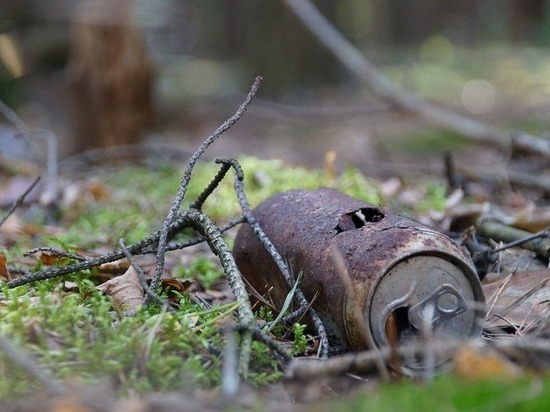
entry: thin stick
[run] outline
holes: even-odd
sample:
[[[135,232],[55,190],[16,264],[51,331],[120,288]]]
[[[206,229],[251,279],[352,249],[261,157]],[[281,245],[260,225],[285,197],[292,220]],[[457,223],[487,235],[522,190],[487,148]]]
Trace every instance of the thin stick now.
[[[125,257],[123,250],[118,250],[94,258],[90,258],[74,264],[65,266],[51,268],[47,268],[37,272],[23,272],[23,275],[9,282],[7,286],[11,288],[41,280],[49,279],[93,268],[101,265],[105,263],[116,261]],[[127,247],[130,253],[134,255],[151,254],[156,253],[156,249],[148,247],[158,240],[160,232],[156,232]],[[185,243],[175,244],[167,246],[166,251],[180,249],[203,242],[207,239],[203,237],[199,237]],[[188,218],[184,212],[179,217],[177,221],[172,225],[171,233],[189,226]],[[239,224],[244,221],[244,217],[240,217],[231,221],[219,228],[222,233]],[[34,249],[26,253],[30,253],[37,250]],[[61,252],[54,249],[52,251]]]
[[[211,135],[202,143],[197,151],[193,154],[184,171],[176,196],[174,200],[160,232],[156,257],[156,264],[155,273],[151,282],[151,288],[155,290],[161,278],[164,269],[166,248],[170,227],[174,221],[186,193],[193,169],[198,160],[209,146],[226,131],[231,127],[242,117],[248,106],[258,91],[262,78],[258,76],[252,86],[245,100],[241,105],[233,116],[227,120]]]
[[[301,381],[308,381],[345,374],[351,371],[358,373],[365,373],[375,370],[375,361],[381,356],[388,362],[392,354],[392,349],[388,347],[356,353],[350,353],[324,360],[309,358],[294,359],[286,369],[286,379]],[[491,341],[490,345],[478,340],[440,340],[429,342],[418,342],[398,347],[394,349],[399,356],[409,357],[423,354],[426,350],[430,350],[436,356],[450,356],[458,349],[468,345],[481,349],[490,346],[502,350],[516,349],[522,351],[535,351],[545,354],[546,358],[550,355],[550,343],[546,338],[527,338],[521,339],[507,339]]]
[[[232,159],[216,159],[215,163],[223,165],[214,178],[207,187],[189,207],[193,209],[201,210],[202,206],[206,200],[208,196],[210,196],[220,183],[223,179],[231,167],[235,168],[235,170],[239,169],[238,174],[242,181],[243,175],[242,170],[236,161]]]
[[[12,288],[36,281],[48,279],[93,268],[105,263],[111,262],[125,257],[124,252],[118,250],[95,258],[91,258],[85,261],[70,265],[52,268],[48,268],[32,273],[26,273],[18,278],[8,282],[7,287]],[[160,232],[157,232],[148,236],[133,244],[128,246],[130,253],[138,254],[140,250],[152,244],[158,240]],[[172,226],[172,230],[176,230],[189,224],[184,213]]]
[[[497,128],[459,114],[445,108],[430,103],[411,93],[400,88],[385,76],[323,16],[309,0],[281,0],[302,22],[322,45],[328,49],[352,75],[368,86],[375,94],[390,104],[400,109],[420,116],[431,123],[438,124],[456,132],[469,140],[479,143],[489,144],[506,149],[514,147],[523,151],[550,157],[550,140],[541,138],[517,131],[503,131]]]
[[[26,251],[23,255],[27,257],[37,253],[44,252],[50,253],[58,257],[62,257],[72,259],[79,261],[88,261],[90,258],[72,253],[49,247],[39,247]]]
[[[52,205],[57,199],[57,180],[58,172],[57,149],[58,143],[56,135],[50,131],[46,130],[34,130],[35,133],[31,133],[30,129],[26,124],[11,108],[1,101],[0,102],[0,111],[17,129],[20,135],[28,139],[32,136],[35,140],[38,138],[45,140],[47,147],[47,180],[47,199]],[[36,134],[37,131],[42,132],[42,134]]]
[[[7,219],[23,202],[26,197],[32,190],[40,180],[40,176],[39,175],[32,183],[25,191],[25,192],[18,197],[10,208],[6,213],[0,222],[0,227]]]
[[[256,326],[253,329],[253,338],[258,341],[264,344],[283,361],[284,365],[294,359],[292,355],[278,343],[269,335],[264,332],[260,327]],[[236,325],[235,330],[241,333],[246,329],[241,325]]]
[[[166,245],[166,251],[170,251],[182,249],[202,243],[207,240],[203,235],[185,242],[177,243],[171,243]],[[231,229],[236,226],[245,222],[246,220],[243,215],[235,218],[227,223],[219,227],[220,232],[223,233]],[[156,253],[156,248],[144,248],[134,255],[141,254],[152,254]]]
[[[144,271],[136,262],[133,255],[131,254],[126,245],[122,237],[119,241],[119,245],[122,251],[134,269],[143,289],[144,289],[145,293],[153,299],[158,303],[164,308],[165,306],[172,314],[177,312],[170,306],[168,302],[152,290],[147,283]]]
[[[237,361],[238,355],[237,356],[238,348],[236,338],[236,331],[232,328],[225,328],[224,333],[226,340],[222,358],[222,392],[224,396],[231,397],[237,394],[240,382],[239,379],[239,366]]]
[[[539,256],[545,258],[550,257],[550,240],[549,236],[550,232],[546,230],[541,231],[534,234],[529,232],[506,225],[496,221],[485,220],[477,224],[476,228],[476,232],[484,236],[489,237],[497,241],[503,241],[511,244],[498,249],[494,253],[503,250],[512,246],[520,246],[525,249],[533,251]]]

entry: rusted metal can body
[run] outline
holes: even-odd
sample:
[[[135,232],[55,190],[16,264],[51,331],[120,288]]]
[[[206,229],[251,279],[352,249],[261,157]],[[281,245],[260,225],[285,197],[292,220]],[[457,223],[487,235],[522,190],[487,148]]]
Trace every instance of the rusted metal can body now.
[[[391,343],[404,343],[417,337],[428,319],[433,333],[443,333],[458,337],[478,336],[482,329],[484,295],[473,263],[465,251],[450,238],[388,209],[374,206],[331,189],[320,189],[313,191],[290,191],[273,196],[258,206],[253,212],[266,234],[289,265],[295,278],[303,271],[301,289],[323,320],[333,349],[358,351]],[[235,241],[234,254],[238,267],[254,289],[280,308],[290,290],[274,261],[247,224],[242,226]]]

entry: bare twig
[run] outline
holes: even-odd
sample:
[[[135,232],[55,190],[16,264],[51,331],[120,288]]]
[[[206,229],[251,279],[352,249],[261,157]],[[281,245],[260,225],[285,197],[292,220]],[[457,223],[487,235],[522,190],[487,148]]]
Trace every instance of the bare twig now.
[[[474,142],[488,144],[507,149],[511,147],[527,152],[550,157],[550,140],[537,137],[529,134],[516,131],[503,131],[496,127],[481,122],[428,102],[415,95],[400,88],[386,77],[323,16],[309,0],[281,0],[285,5],[294,13],[316,38],[326,48],[358,79],[365,84],[378,96],[390,104],[400,109],[419,116],[432,123],[441,125],[453,131]]]
[[[320,360],[309,358],[294,359],[287,368],[286,373],[287,379],[302,381],[309,381],[329,376],[335,376],[350,372],[363,373],[375,371],[375,363],[378,357],[382,356],[384,360],[389,361],[393,350],[387,346],[376,351],[372,350],[356,353],[350,353],[324,360]],[[423,354],[426,350],[430,350],[436,356],[450,356],[458,349],[467,345],[481,349],[488,346],[494,347],[499,350],[505,352],[513,350],[530,351],[542,354],[547,360],[550,355],[550,342],[546,339],[529,337],[524,339],[506,339],[492,341],[488,344],[478,340],[470,340],[466,342],[462,340],[436,340],[429,342],[418,342],[394,348],[398,355],[404,357],[409,357]]]
[[[550,230],[544,230],[534,234],[491,220],[486,220],[481,222],[477,225],[476,230],[480,235],[489,237],[497,241],[509,242],[508,244],[494,251],[495,253],[514,246],[518,246],[533,251],[539,256],[545,258],[550,257]]]
[[[223,352],[222,365],[222,392],[224,396],[229,397],[236,395],[238,391],[240,382],[239,381],[239,367],[237,359],[238,348],[236,340],[236,336],[237,332],[232,328],[226,328],[224,332],[226,340]]]
[[[32,131],[26,124],[11,108],[1,101],[0,102],[0,111],[17,129],[20,135],[28,139],[31,137],[42,139],[46,141],[47,149],[47,160],[46,164],[47,172],[47,198],[48,204],[54,204],[57,200],[57,177],[58,173],[57,150],[57,137],[50,131],[41,129]],[[37,134],[36,132],[40,132],[42,134]]]
[[[274,353],[282,360],[283,365],[289,362],[294,359],[292,355],[278,343],[269,335],[264,332],[260,327],[257,326],[253,328],[253,338],[258,341],[264,344]],[[242,333],[246,328],[241,325],[236,325],[235,330]]]
[[[32,183],[25,191],[25,192],[18,197],[10,208],[3,217],[0,222],[0,226],[4,223],[11,214],[19,207],[26,197],[32,190],[40,180],[40,176],[39,175]]]
[[[246,98],[233,116],[226,121],[211,135],[203,142],[197,151],[193,154],[186,167],[183,174],[178,191],[160,232],[156,257],[157,261],[154,275],[151,284],[151,288],[155,290],[161,278],[164,269],[166,248],[170,227],[176,218],[178,211],[185,196],[194,166],[207,148],[218,138],[241,118],[250,103],[258,91],[262,78],[258,75]]]
[[[289,287],[292,288],[294,283],[288,266],[271,241],[265,234],[263,230],[252,213],[248,201],[244,192],[243,181],[236,177],[235,182],[235,188],[240,205],[247,222],[250,226],[260,241],[273,258]],[[328,356],[329,346],[328,340],[325,328],[320,318],[314,309],[310,307],[309,313],[318,334],[320,342],[319,347],[319,357],[323,358]],[[308,307],[309,303],[300,288],[297,288],[295,293],[298,303],[302,307]]]
[[[170,251],[182,249],[205,242],[206,239],[203,235],[185,242],[179,243],[171,243],[166,246],[166,251]],[[219,227],[220,232],[223,233],[231,229],[236,226],[245,222],[246,220],[243,215],[238,217]],[[133,254],[152,254],[156,253],[156,248],[149,247],[151,248],[145,248]]]

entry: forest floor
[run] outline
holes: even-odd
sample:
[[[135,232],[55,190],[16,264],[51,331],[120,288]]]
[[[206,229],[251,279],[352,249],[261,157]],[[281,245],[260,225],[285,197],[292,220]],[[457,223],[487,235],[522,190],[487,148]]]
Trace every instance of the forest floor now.
[[[166,271],[179,281],[163,285],[171,291],[195,300],[173,303],[182,318],[171,319],[162,312],[143,312],[132,325],[105,296],[94,288],[128,268],[109,268],[13,289],[4,288],[2,299],[3,333],[19,345],[23,353],[29,353],[69,391],[60,395],[38,383],[35,371],[3,357],[0,384],[4,406],[17,410],[34,410],[47,404],[50,410],[189,410],[308,410],[359,410],[369,404],[373,409],[442,410],[442,405],[453,410],[542,410],[550,404],[548,345],[534,348],[498,346],[487,325],[481,350],[474,343],[456,355],[451,371],[438,377],[410,379],[394,376],[392,384],[383,384],[376,370],[362,373],[350,369],[334,377],[328,373],[306,381],[280,380],[285,371],[265,350],[256,349],[258,367],[247,384],[229,401],[220,394],[223,377],[218,353],[209,353],[208,345],[224,346],[222,329],[232,311],[233,296],[218,264],[205,245],[168,257]],[[252,205],[281,190],[332,186],[354,196],[395,209],[423,223],[456,237],[458,232],[489,217],[534,234],[550,227],[549,192],[542,187],[550,180],[549,159],[474,145],[451,133],[419,123],[416,119],[378,107],[357,113],[364,102],[328,91],[315,108],[279,105],[259,99],[253,103],[240,122],[222,136],[203,156],[206,164],[198,169],[187,198],[195,198],[217,171],[210,161],[217,157],[241,159]],[[35,257],[22,256],[24,251],[39,246],[57,247],[90,257],[115,249],[121,236],[133,242],[159,229],[175,195],[184,166],[199,144],[232,112],[235,102],[219,101],[183,109],[184,115],[164,114],[170,119],[136,146],[133,154],[100,149],[91,156],[62,159],[59,171],[60,202],[54,217],[34,193],[0,229],[8,274],[3,273],[4,280],[17,279],[17,269],[33,270],[71,263],[72,259],[50,261],[47,250]],[[500,340],[547,342],[550,336],[548,258],[517,246],[499,254],[484,282],[489,311],[487,322],[500,330]],[[15,162],[29,168],[4,170],[0,200],[7,207],[28,187],[38,169],[31,163]],[[239,213],[229,177],[215,196],[207,202],[207,212],[222,223]],[[293,338],[276,336],[287,348],[299,346],[301,336],[307,338],[306,347],[294,353],[311,357],[318,342],[313,335],[299,333]],[[484,120],[508,127],[510,123],[524,124],[511,109]],[[484,248],[494,250],[510,241],[482,235]],[[532,185],[516,179],[518,173],[536,176],[543,186]],[[59,119],[53,129],[62,135],[70,134],[66,119]],[[198,333],[172,334],[163,329],[183,327]],[[204,314],[204,304],[221,305],[218,312]],[[120,328],[121,334],[104,332],[112,323]],[[154,261],[145,258],[139,263],[152,271]],[[186,377],[172,368],[187,369],[194,377]],[[21,398],[31,386],[34,397]],[[93,365],[94,359],[105,359],[105,365]],[[94,333],[112,341],[98,342]],[[79,335],[71,323],[86,331]],[[128,341],[116,340],[126,333]],[[196,354],[198,365],[189,359]],[[188,339],[188,347],[178,341]],[[128,359],[127,353],[140,359]]]

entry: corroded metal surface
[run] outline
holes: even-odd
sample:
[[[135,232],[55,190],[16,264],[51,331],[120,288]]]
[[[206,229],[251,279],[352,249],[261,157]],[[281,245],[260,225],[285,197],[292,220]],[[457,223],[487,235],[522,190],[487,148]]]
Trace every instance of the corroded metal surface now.
[[[253,212],[265,232],[289,265],[295,278],[303,271],[301,288],[325,323],[333,349],[358,351],[376,346],[381,347],[393,341],[387,328],[395,328],[398,344],[417,338],[427,318],[433,331],[461,337],[480,335],[483,316],[483,294],[473,263],[465,251],[448,237],[387,209],[374,206],[331,189],[321,189],[313,191],[290,191],[273,196],[258,206]],[[274,261],[252,232],[248,225],[243,225],[235,239],[234,255],[241,272],[256,291],[280,308],[289,290]]]

